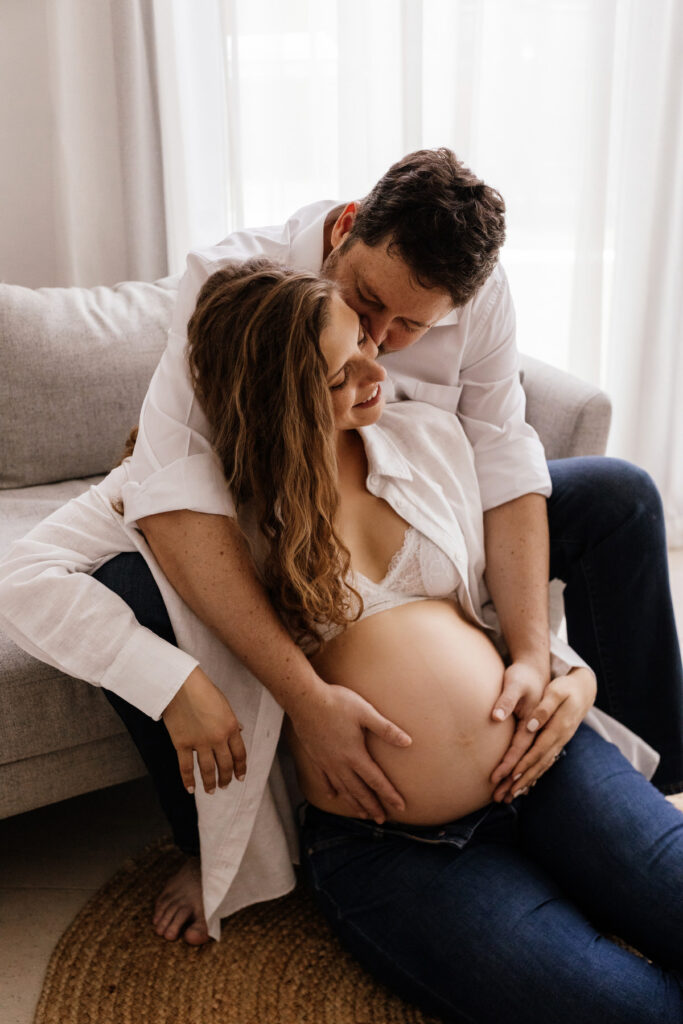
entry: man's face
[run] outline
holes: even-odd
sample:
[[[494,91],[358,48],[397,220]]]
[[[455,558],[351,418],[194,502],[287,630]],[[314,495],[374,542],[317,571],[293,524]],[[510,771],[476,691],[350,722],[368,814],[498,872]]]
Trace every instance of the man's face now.
[[[323,264],[324,273],[336,281],[347,304],[359,315],[362,325],[382,352],[396,351],[414,343],[432,326],[452,310],[453,304],[449,294],[440,290],[423,288],[414,282],[407,264],[398,256],[388,251],[386,244],[371,247],[360,241],[356,241],[342,251],[342,247],[353,220],[353,212],[348,220],[348,212],[351,207],[347,207],[333,228],[331,238],[333,249]]]

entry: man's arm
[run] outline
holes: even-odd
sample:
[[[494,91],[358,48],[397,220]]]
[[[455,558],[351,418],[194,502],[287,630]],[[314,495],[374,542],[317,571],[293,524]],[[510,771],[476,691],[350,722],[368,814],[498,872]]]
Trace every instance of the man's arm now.
[[[295,645],[274,610],[254,570],[249,549],[235,521],[226,516],[179,510],[144,517],[137,522],[166,577],[188,606],[242,662],[272,694],[291,719],[296,732],[327,783],[331,795],[344,795],[357,815],[385,818],[383,805],[403,809],[403,800],[366,749],[363,730],[367,729],[396,746],[407,746],[411,738],[350,689],[326,684],[315,672],[302,651]],[[213,705],[217,716],[221,714],[217,701],[218,690],[205,687],[192,703],[196,720],[211,720]],[[199,745],[207,746],[201,734],[194,738]]]
[[[503,692],[493,712],[493,717],[501,721],[516,709],[523,716],[538,700],[550,677],[550,657],[548,605],[549,541],[546,500],[541,494],[528,494],[488,510],[484,515],[486,566],[485,580],[495,606],[512,662],[506,673]]]

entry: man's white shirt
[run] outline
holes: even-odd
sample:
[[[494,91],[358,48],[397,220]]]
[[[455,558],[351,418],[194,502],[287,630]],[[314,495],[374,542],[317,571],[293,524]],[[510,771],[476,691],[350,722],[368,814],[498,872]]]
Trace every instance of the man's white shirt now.
[[[388,400],[406,398],[426,402],[458,415],[473,448],[477,475],[484,511],[531,492],[549,495],[552,488],[543,449],[533,428],[524,421],[525,399],[519,378],[514,309],[506,277],[500,263],[469,304],[454,310],[409,348],[381,357],[389,375],[383,390]],[[209,426],[193,392],[186,356],[187,324],[204,281],[228,261],[263,255],[298,270],[320,271],[323,259],[323,237],[325,218],[338,203],[323,201],[300,209],[283,226],[237,231],[217,246],[189,254],[169,332],[168,344],[152,380],[141,411],[138,439],[123,496],[126,523],[130,524],[147,515],[185,508],[200,512],[231,515],[234,511],[219,462],[209,443]]]

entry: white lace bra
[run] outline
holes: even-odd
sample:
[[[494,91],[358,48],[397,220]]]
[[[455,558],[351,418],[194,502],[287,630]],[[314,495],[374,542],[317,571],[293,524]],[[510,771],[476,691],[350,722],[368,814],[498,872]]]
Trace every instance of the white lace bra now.
[[[455,567],[446,554],[432,540],[410,525],[406,530],[402,545],[392,558],[382,580],[376,583],[358,572],[352,572],[351,583],[363,598],[364,610],[358,621],[391,608],[418,600],[452,597],[458,585],[459,576]],[[320,631],[321,638],[328,641],[341,632],[341,626],[327,626]]]

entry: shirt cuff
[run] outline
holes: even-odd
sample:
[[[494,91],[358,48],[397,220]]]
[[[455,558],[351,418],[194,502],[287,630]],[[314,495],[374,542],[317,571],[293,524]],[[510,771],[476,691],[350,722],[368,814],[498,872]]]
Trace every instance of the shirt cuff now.
[[[168,511],[189,510],[205,513],[234,517],[235,507],[218,458],[212,453],[203,453],[177,460],[153,473],[140,482],[130,479],[122,487],[121,494],[124,507],[124,522],[126,526],[133,526],[143,517]]]
[[[537,438],[527,437],[519,437],[509,441],[502,447],[479,451],[475,447],[475,462],[481,497],[483,512],[530,493],[538,493],[548,498],[552,492],[552,485],[543,448]]]
[[[195,658],[164,640],[144,627],[139,626],[132,637],[125,643],[100,681],[102,687],[113,692],[154,720],[159,720],[163,712],[192,672],[199,664]]]

